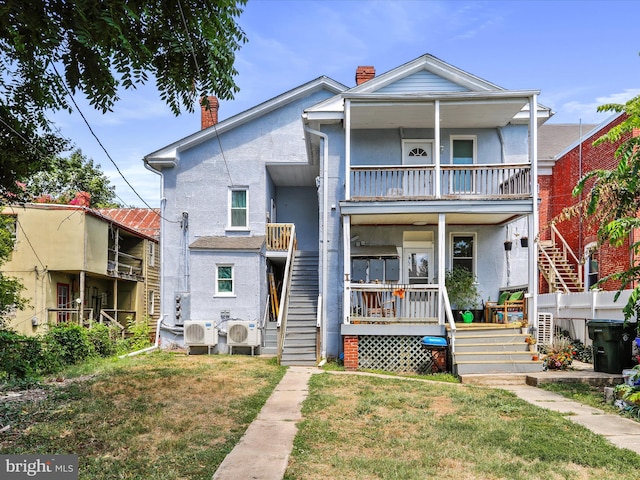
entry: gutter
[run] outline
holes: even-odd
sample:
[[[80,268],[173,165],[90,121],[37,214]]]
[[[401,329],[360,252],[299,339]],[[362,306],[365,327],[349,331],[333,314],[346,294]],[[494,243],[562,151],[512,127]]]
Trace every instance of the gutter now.
[[[322,255],[322,314],[321,316],[323,325],[321,329],[322,345],[321,358],[326,358],[327,332],[327,316],[326,312],[328,281],[328,263],[327,259],[328,253],[328,233],[327,229],[328,221],[328,162],[329,158],[328,149],[328,135],[323,133],[319,130],[315,130],[305,125],[304,130],[309,133],[320,137],[323,141],[323,212]]]

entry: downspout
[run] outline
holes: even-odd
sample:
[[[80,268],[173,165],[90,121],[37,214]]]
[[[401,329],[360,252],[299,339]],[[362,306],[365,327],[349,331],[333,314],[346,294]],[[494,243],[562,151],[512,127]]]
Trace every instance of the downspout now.
[[[322,316],[321,339],[322,337],[321,358],[326,358],[327,335],[327,309],[328,269],[328,263],[327,259],[328,253],[328,231],[327,227],[328,223],[328,162],[329,158],[328,151],[328,135],[313,129],[305,125],[304,130],[313,135],[320,137],[323,141],[323,166],[322,170],[323,186],[323,214],[322,249]]]
[[[166,199],[163,195],[160,202],[160,216],[161,222],[159,246],[160,246],[160,258],[159,262],[160,274],[160,314],[156,326],[155,343],[151,346],[119,357],[122,358],[129,356],[133,356],[153,351],[159,348],[160,330],[163,319],[166,315],[164,312],[165,308],[164,289],[164,283],[162,275],[163,261],[164,229],[162,223],[165,217],[165,211]],[[162,172],[155,169],[149,165],[147,159],[143,159],[144,167],[148,170],[160,176],[161,185],[160,186],[161,194],[164,194],[164,177]]]

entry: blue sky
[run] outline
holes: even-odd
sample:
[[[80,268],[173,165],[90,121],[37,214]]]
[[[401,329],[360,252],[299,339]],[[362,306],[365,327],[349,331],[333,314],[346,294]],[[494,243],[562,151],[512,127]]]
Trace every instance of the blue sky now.
[[[640,93],[640,43],[636,21],[640,16],[640,4],[637,0],[619,1],[560,0],[518,1],[444,1],[419,0],[398,1],[348,0],[250,0],[238,21],[249,40],[236,56],[238,93],[234,101],[221,102],[219,119],[223,120],[323,74],[350,87],[354,85],[357,65],[373,65],[380,74],[427,53],[468,72],[508,89],[537,89],[542,91],[538,101],[556,111],[552,123],[600,123],[609,115],[596,112],[597,105],[611,102],[623,102]],[[83,113],[97,136],[129,182],[151,207],[159,206],[159,177],[144,169],[142,157],[200,129],[199,112],[175,117],[160,99],[153,84],[135,90],[121,92],[121,99],[112,112],[102,115],[78,100]],[[52,116],[62,134],[70,138],[109,175],[119,197],[127,205],[146,206],[121,178],[78,114]]]

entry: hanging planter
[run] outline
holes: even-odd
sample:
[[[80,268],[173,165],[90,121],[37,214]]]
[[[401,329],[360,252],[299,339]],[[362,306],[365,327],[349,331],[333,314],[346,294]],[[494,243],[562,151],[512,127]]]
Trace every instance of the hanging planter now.
[[[524,248],[528,247],[528,237],[525,236],[520,239],[521,247],[525,247]]]
[[[504,247],[505,251],[511,251],[512,247],[512,241],[509,240],[504,242]]]

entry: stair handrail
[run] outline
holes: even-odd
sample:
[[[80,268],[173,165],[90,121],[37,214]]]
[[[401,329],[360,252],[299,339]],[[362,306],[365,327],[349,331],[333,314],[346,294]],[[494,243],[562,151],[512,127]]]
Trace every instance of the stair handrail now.
[[[268,320],[270,308],[270,294],[268,294],[266,300],[265,309],[260,327],[261,333],[261,345],[263,348],[266,344],[266,327]]]
[[[564,293],[569,293],[570,290],[563,277],[557,269],[555,263],[549,255],[545,248],[540,248],[541,253],[548,261],[550,267],[554,272],[556,277],[562,285],[564,289]],[[556,282],[547,277],[546,279],[548,282],[551,288],[554,288]],[[544,270],[542,267],[541,269],[544,275]]]
[[[556,246],[556,236],[558,237],[561,243],[562,247],[562,252],[565,259],[567,259],[567,254],[568,252],[575,263],[578,276],[579,285],[582,286],[583,282],[582,275],[582,270],[579,266],[583,263],[578,258],[564,238],[561,234],[556,228],[555,224],[551,224],[551,230],[552,244]]]
[[[455,352],[455,335],[457,328],[454,319],[446,286],[441,286],[441,293],[443,302],[444,310],[445,317],[449,325],[450,331],[450,349],[452,356]]]
[[[284,340],[286,333],[286,313],[288,309],[288,303],[289,291],[291,282],[294,259],[296,240],[295,225],[291,224],[291,234],[289,243],[286,263],[284,273],[279,305],[280,305],[280,309],[278,313],[277,324],[277,328],[279,333],[278,340],[278,349],[277,354],[279,359],[281,359],[282,352],[284,345]]]

